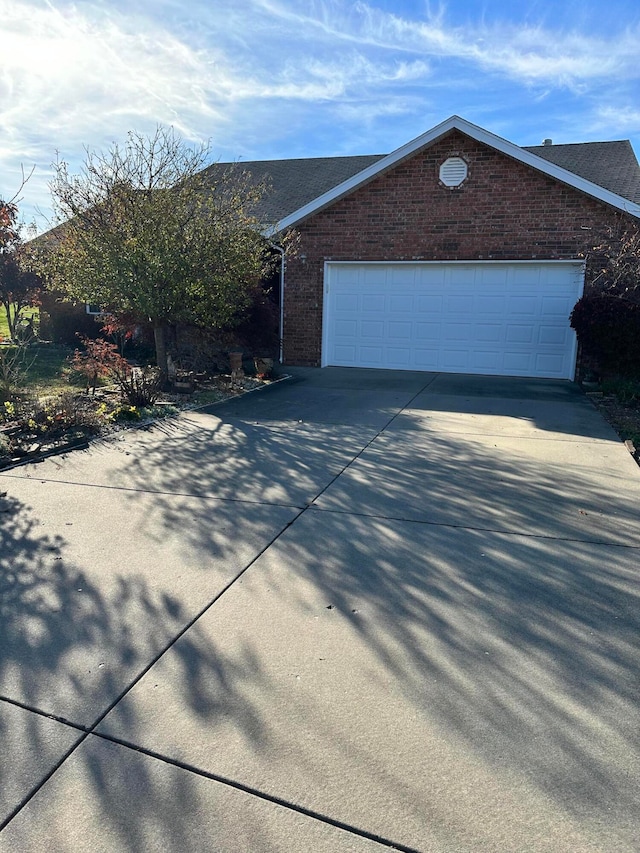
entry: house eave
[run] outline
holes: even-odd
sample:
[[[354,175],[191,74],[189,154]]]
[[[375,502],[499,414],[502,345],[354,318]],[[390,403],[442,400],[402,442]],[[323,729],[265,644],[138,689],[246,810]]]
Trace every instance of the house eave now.
[[[502,153],[507,156],[582,192],[618,210],[640,219],[640,206],[629,200],[540,157],[458,116],[454,115],[425,133],[397,149],[381,159],[285,217],[265,232],[265,236],[270,236],[293,227],[366,183],[423,148],[433,143],[452,130],[456,130]]]

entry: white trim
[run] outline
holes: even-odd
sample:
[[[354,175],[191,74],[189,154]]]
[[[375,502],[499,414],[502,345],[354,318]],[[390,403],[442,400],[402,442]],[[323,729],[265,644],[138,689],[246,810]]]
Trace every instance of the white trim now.
[[[355,265],[361,266],[366,265],[444,265],[510,265],[574,265],[580,278],[578,294],[580,299],[584,292],[585,271],[586,263],[583,259],[537,259],[533,258],[529,260],[510,260],[506,259],[494,260],[439,260],[435,261],[417,260],[400,261],[386,260],[365,261],[351,260],[328,260],[324,261],[323,282],[323,297],[321,351],[320,367],[330,366],[327,355],[329,330],[328,315],[329,300],[327,298],[331,285],[331,277],[332,267]],[[574,335],[571,356],[570,382],[574,380],[576,371],[578,344],[576,335]]]
[[[402,146],[365,169],[336,186],[282,219],[265,233],[273,234],[291,227],[357,188],[422,148],[434,142],[445,134],[455,129],[478,141],[524,164],[529,166],[630,215],[640,218],[640,206],[627,199],[591,182],[459,117],[454,115],[420,136]]]
[[[427,265],[468,265],[489,264],[494,265],[501,264],[510,266],[521,264],[525,265],[561,264],[585,266],[585,260],[579,258],[573,259],[540,259],[534,258],[513,260],[507,259],[477,259],[455,260],[444,259],[440,260],[429,260],[417,258],[406,260],[383,259],[377,260],[356,260],[326,259],[325,264],[325,270],[327,265],[338,265],[343,266],[352,264],[361,266],[366,265],[412,264]]]
[[[337,261],[325,261],[323,273],[323,300],[322,323],[321,348],[321,357],[320,366],[324,367],[328,366],[328,360],[326,354],[328,350],[328,305],[329,301],[327,298],[331,285],[330,280],[331,266],[341,262]],[[355,261],[344,263],[357,263]]]

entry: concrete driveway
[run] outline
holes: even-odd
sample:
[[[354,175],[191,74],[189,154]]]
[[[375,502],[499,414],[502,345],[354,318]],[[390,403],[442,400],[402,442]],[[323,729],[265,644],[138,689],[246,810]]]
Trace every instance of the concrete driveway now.
[[[129,432],[80,452],[0,474],[0,739],[0,850],[43,851],[251,851],[487,853],[621,853],[640,849],[640,469],[586,398],[565,382],[328,369],[295,371],[291,381],[147,431]]]

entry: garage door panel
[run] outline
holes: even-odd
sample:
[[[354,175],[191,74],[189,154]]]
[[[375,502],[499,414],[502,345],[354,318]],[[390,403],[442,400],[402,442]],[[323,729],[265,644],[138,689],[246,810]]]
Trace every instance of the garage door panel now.
[[[564,369],[564,361],[561,356],[550,354],[538,354],[536,357],[535,366],[537,371],[558,376],[561,377]]]
[[[542,299],[542,316],[554,316],[568,320],[569,316],[577,298],[572,301],[566,298],[554,297],[546,297]]]
[[[449,295],[445,298],[445,311],[451,316],[458,316],[473,312],[473,307],[470,302],[473,298],[473,294],[470,293],[463,296]]]
[[[418,342],[429,341],[439,341],[442,337],[442,327],[440,323],[426,323],[418,322],[415,327],[416,331],[416,339]]]
[[[503,367],[505,371],[513,372],[517,375],[533,375],[533,360],[531,354],[527,352],[519,352],[510,350],[504,353],[503,362]]]
[[[422,287],[441,287],[445,285],[447,270],[446,265],[421,265],[414,268],[416,270],[415,281],[416,285]]]
[[[388,321],[388,335],[390,339],[397,339],[407,341],[412,339],[413,329],[413,324],[409,321]]]
[[[490,295],[492,296],[476,296],[475,303],[476,312],[480,314],[487,314],[493,317],[500,317],[506,312],[506,305],[504,296]]]
[[[500,370],[502,362],[502,355],[501,351],[495,350],[484,350],[474,352],[474,363],[477,369],[481,372],[494,372]]]
[[[361,346],[359,349],[359,360],[366,366],[383,366],[384,362],[383,356],[384,352],[381,346],[374,347],[370,346]]]
[[[473,327],[471,323],[447,323],[443,325],[443,335],[445,340],[454,342],[461,341],[468,342],[471,338],[471,336]]]
[[[529,324],[517,324],[519,325],[509,324],[506,329],[506,341],[510,344],[515,343],[532,344],[535,337],[535,330],[533,326]]]
[[[386,304],[387,300],[384,294],[377,295],[369,294],[362,301],[362,313],[384,313],[386,310]]]
[[[346,364],[356,364],[356,349],[355,345],[346,345],[337,343],[335,346],[335,358],[340,362]]]
[[[332,263],[327,264],[327,290],[324,319],[323,364],[530,376],[571,379],[575,362],[575,337],[567,319],[582,290],[582,266],[562,262],[537,263],[490,262],[466,264],[440,262],[372,263]]]
[[[394,295],[389,298],[389,311],[392,315],[396,313],[406,313],[410,314],[413,313],[413,295]]]
[[[359,306],[359,300],[358,295],[346,293],[336,294],[335,305],[336,312],[343,312],[348,313],[357,311]]]
[[[411,367],[412,349],[410,348],[402,348],[386,347],[386,361],[390,367],[397,368],[403,368],[407,369]]]
[[[507,316],[515,316],[519,315],[528,316],[534,316],[538,314],[540,309],[540,300],[534,296],[510,296],[507,301]]]
[[[465,349],[444,349],[442,359],[442,369],[451,372],[465,372],[469,366],[469,351]]]
[[[443,309],[443,295],[437,294],[426,294],[424,295],[418,295],[415,300],[416,310],[417,314],[423,314],[428,316],[439,315]]]
[[[388,273],[388,281],[390,285],[401,287],[407,285],[411,286],[414,284],[416,275],[416,268],[411,266],[399,265],[390,267]]]
[[[473,288],[475,287],[478,270],[476,266],[457,266],[456,268],[450,267],[447,268],[446,283],[448,287],[458,289],[470,287]]]
[[[475,336],[476,340],[480,342],[497,343],[501,341],[503,336],[503,327],[499,324],[480,324],[476,326],[476,332]]]
[[[540,326],[538,339],[540,344],[548,344],[553,346],[558,345],[564,347],[566,344],[569,337],[569,330],[561,326]]]
[[[378,341],[384,337],[384,330],[385,326],[384,321],[379,320],[377,321],[361,321],[360,326],[360,330],[362,338],[373,338]]]
[[[542,268],[534,265],[526,265],[510,268],[513,270],[510,282],[515,289],[532,288],[536,289],[541,285],[541,277]]]
[[[480,268],[478,275],[478,279],[481,286],[484,287],[490,286],[495,288],[500,287],[506,287],[509,274],[509,268],[504,266],[499,267],[488,267]]]
[[[363,286],[383,286],[387,285],[387,267],[373,265],[372,266],[360,267],[362,282]]]
[[[414,352],[414,364],[417,369],[424,370],[440,370],[439,360],[440,354],[440,349],[431,349],[417,348]]]
[[[357,329],[358,325],[357,320],[347,320],[338,318],[335,325],[336,331],[336,336],[338,339],[346,337],[351,338],[355,337],[357,334]]]

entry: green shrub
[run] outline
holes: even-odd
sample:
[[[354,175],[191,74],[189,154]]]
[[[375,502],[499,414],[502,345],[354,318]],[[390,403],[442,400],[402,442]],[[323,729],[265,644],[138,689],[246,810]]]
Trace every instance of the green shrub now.
[[[600,385],[600,389],[603,393],[613,395],[622,403],[626,405],[636,405],[640,404],[640,378],[634,379],[628,378],[626,379],[610,379],[603,381]]]

